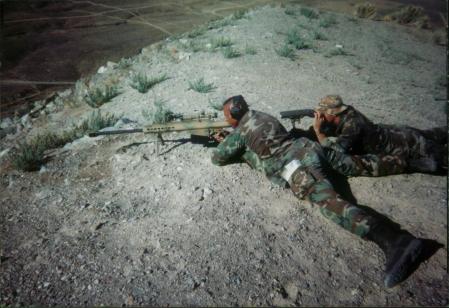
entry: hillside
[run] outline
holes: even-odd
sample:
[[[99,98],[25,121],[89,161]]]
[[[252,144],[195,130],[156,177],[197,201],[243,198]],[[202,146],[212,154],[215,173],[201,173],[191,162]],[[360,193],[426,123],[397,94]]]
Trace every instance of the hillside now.
[[[279,117],[279,111],[313,107],[326,94],[336,93],[375,122],[409,125],[423,129],[446,125],[445,47],[431,44],[410,34],[407,27],[379,21],[361,19],[314,9],[315,17],[306,17],[299,6],[276,7],[267,6],[222,20],[147,47],[134,57],[106,64],[94,75],[78,81],[75,88],[55,95],[42,104],[37,116],[27,117],[21,130],[2,139],[2,306],[373,306],[442,306],[448,304],[447,243],[447,177],[422,174],[408,174],[376,178],[349,178],[341,194],[371,208],[415,236],[435,241],[445,246],[429,253],[429,257],[407,281],[392,289],[385,288],[380,279],[384,266],[384,256],[375,244],[360,240],[312,211],[307,202],[298,201],[290,191],[274,185],[262,175],[241,162],[220,168],[210,162],[213,149],[190,143],[186,133],[163,135],[166,143],[156,157],[154,136],[142,134],[84,137],[66,145],[46,152],[49,159],[38,171],[22,173],[11,168],[11,154],[15,153],[18,142],[49,130],[59,134],[92,115],[94,110],[123,117],[116,128],[140,127],[148,123],[145,112],[155,113],[157,103],[165,102],[165,107],[177,113],[190,114],[216,112],[213,107],[233,95],[242,94],[254,109]],[[117,90],[119,94],[96,109],[87,104],[86,95],[109,86]],[[139,73],[162,80],[143,94],[132,87],[133,77]],[[291,44],[286,47],[286,37],[295,32],[309,48],[297,49]],[[191,89],[191,84],[201,79],[214,87],[208,93],[200,93]],[[312,123],[311,119],[303,119],[299,127],[308,128]],[[291,128],[291,122],[282,120],[287,128]]]

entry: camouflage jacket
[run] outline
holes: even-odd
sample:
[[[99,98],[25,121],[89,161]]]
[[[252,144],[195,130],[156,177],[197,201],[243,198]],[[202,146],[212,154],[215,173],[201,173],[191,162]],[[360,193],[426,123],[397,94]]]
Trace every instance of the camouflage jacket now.
[[[414,128],[404,125],[397,125],[375,124],[366,118],[363,114],[356,110],[352,106],[348,106],[347,111],[342,115],[339,123],[333,132],[328,129],[325,132],[326,136],[320,143],[323,148],[331,149],[338,152],[347,153],[351,155],[378,154],[387,154],[400,155],[406,157],[412,155],[415,150],[409,147],[414,147],[418,148],[422,145],[417,141],[423,139],[420,136],[420,131]],[[332,135],[336,137],[335,141],[331,140]]]
[[[339,152],[346,153],[356,154],[360,155],[366,152],[364,148],[364,139],[366,130],[371,130],[374,124],[361,113],[353,108],[352,106],[348,106],[348,107],[342,116],[339,123],[334,131],[330,133],[325,132],[326,136],[320,143],[323,148],[329,148]],[[336,137],[336,141],[332,141],[329,137]]]
[[[219,145],[213,154],[212,161],[213,165],[224,165],[234,158],[241,158],[251,166],[252,168],[262,172],[274,183],[284,187],[288,187],[288,183],[283,179],[281,175],[284,166],[297,157],[300,151],[310,140],[303,138],[295,140],[290,136],[284,126],[274,117],[259,111],[251,110],[244,115],[239,124]]]

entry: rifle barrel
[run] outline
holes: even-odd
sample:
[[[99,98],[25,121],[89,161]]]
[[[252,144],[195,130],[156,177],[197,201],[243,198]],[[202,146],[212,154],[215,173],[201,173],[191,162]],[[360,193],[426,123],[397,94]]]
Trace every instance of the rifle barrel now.
[[[120,130],[102,131],[97,131],[89,132],[88,135],[90,137],[95,137],[101,135],[117,134],[134,133],[143,132],[143,129],[141,128],[139,129],[134,129]]]

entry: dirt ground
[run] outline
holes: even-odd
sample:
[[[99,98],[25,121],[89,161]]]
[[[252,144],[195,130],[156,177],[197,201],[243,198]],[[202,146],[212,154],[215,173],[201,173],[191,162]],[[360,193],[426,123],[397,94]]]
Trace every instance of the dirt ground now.
[[[2,248],[2,306],[446,306],[448,302],[447,242],[447,177],[423,174],[407,174],[377,178],[362,177],[337,180],[343,197],[352,199],[411,234],[429,241],[428,258],[405,282],[391,289],[385,288],[380,278],[384,268],[384,255],[375,244],[359,239],[311,210],[307,202],[296,199],[290,191],[274,184],[242,162],[218,168],[210,163],[213,149],[190,143],[188,133],[167,134],[159,156],[155,155],[155,136],[143,134],[85,137],[48,153],[49,161],[39,171],[21,173],[11,168],[10,161],[16,142],[44,131],[62,132],[92,114],[92,108],[84,104],[72,104],[34,120],[32,127],[2,139]],[[409,125],[423,129],[447,125],[445,70],[445,47],[429,43],[430,38],[420,40],[413,32],[420,31],[423,37],[432,33],[379,21],[357,19],[343,14],[320,11],[316,19],[309,19],[300,14],[298,6],[267,6],[252,10],[234,24],[210,29],[196,37],[165,40],[141,51],[126,69],[110,65],[81,83],[91,90],[103,83],[114,82],[122,93],[99,108],[103,113],[123,114],[122,128],[139,127],[147,124],[141,110],[155,111],[154,101],[164,101],[172,111],[187,114],[216,111],[211,107],[231,96],[241,93],[254,109],[279,117],[280,111],[314,107],[325,94],[338,93],[346,103],[354,106],[375,122]],[[169,78],[143,94],[130,86],[130,79],[138,71],[154,77],[164,74]],[[295,28],[311,48],[294,51],[292,60],[277,53],[286,43],[286,33]],[[225,58],[220,50],[209,52],[206,45],[219,38],[231,40],[238,57]],[[189,83],[201,78],[215,87],[209,93],[199,93],[190,88]],[[341,48],[349,55],[325,56],[327,52]],[[334,15],[336,23],[325,27],[319,25]],[[312,124],[311,119],[303,119],[298,127],[307,128]],[[206,47],[199,51],[191,51],[193,46]],[[291,128],[290,121],[282,120],[287,128]]]

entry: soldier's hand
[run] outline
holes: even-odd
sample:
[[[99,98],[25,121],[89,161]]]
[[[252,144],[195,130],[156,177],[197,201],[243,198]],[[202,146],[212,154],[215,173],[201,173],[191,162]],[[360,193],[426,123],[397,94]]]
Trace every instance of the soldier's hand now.
[[[324,122],[324,116],[320,113],[316,112],[314,113],[315,117],[314,121],[313,126],[314,131],[316,132],[320,130]]]
[[[226,137],[226,136],[230,134],[230,132],[222,130],[222,131],[217,132],[213,137],[215,137],[213,138],[219,142],[222,142]]]

